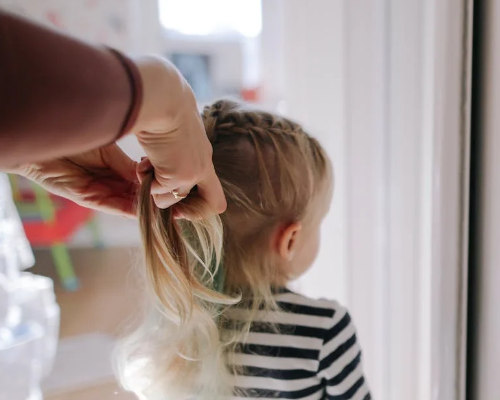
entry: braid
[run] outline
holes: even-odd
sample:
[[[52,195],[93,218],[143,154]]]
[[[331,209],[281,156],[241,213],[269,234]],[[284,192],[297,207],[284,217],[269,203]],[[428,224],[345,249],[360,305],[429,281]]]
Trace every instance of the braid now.
[[[217,143],[219,136],[240,135],[248,134],[267,138],[271,135],[284,135],[289,136],[295,143],[298,135],[305,135],[302,126],[288,119],[274,115],[264,111],[253,110],[249,108],[245,108],[240,104],[234,101],[228,100],[220,100],[210,105],[205,107],[202,114],[202,118],[208,137],[213,146]]]
[[[230,154],[248,157],[248,165],[253,164],[259,186],[255,191],[262,210],[272,210],[272,205],[278,203],[278,198],[283,192],[282,187],[293,185],[296,178],[295,174],[299,175],[304,172],[297,172],[297,164],[289,157],[296,157],[298,163],[308,159],[303,165],[303,169],[315,175],[310,168],[311,163],[317,165],[318,175],[324,175],[327,164],[326,155],[317,141],[307,134],[303,129],[301,125],[286,118],[263,111],[253,109],[243,104],[229,100],[220,100],[204,108],[202,119],[209,139],[214,149],[214,163],[216,170],[224,185],[231,181],[233,171],[226,165]],[[308,179],[307,186],[313,181]]]

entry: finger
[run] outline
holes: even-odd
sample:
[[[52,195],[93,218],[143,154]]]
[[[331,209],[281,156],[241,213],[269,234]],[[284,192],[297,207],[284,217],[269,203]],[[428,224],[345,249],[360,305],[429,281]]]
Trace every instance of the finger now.
[[[118,145],[114,144],[115,145],[108,146],[102,149],[101,152],[104,162],[109,168],[115,172],[121,177],[126,180],[132,182],[137,182],[136,169],[137,163],[128,156]]]
[[[110,199],[105,206],[107,211],[124,217],[133,218],[137,217],[136,205],[135,200],[135,196],[132,198],[122,198]]]
[[[167,178],[163,178],[163,183],[160,183],[157,178],[152,182],[151,187],[151,195],[162,195],[170,193],[174,190],[178,190],[176,191],[186,197],[192,187],[192,185],[185,190],[179,189],[183,185],[177,180]],[[141,157],[141,162],[137,164],[136,172],[138,180],[141,184],[144,179],[154,168],[149,158],[145,157]]]
[[[169,192],[161,194],[153,194],[153,198],[156,205],[160,208],[167,208],[181,201],[189,195],[191,188],[182,187],[174,190],[177,194],[177,197],[173,192]]]
[[[153,167],[150,161],[147,157],[142,157],[141,162],[137,164],[136,169],[136,175],[141,185],[144,179],[150,172],[153,168]]]
[[[93,209],[111,214],[123,216],[128,217],[136,217],[136,204],[135,202],[136,196],[126,195],[122,196],[118,196],[98,197],[97,196],[91,197],[79,204]]]
[[[215,213],[222,213],[226,210],[227,206],[227,202],[219,179],[216,174],[214,169],[212,169],[211,173],[202,181],[198,183],[198,192],[201,197],[205,199],[205,200]]]
[[[130,218],[136,218],[137,216],[135,202],[135,197],[130,199],[122,198],[110,198],[103,202],[98,209],[104,212],[125,217]]]
[[[132,217],[136,217],[136,194],[138,186],[137,184],[131,183],[125,184],[121,182],[117,182],[109,179],[108,181],[96,183],[89,188],[89,196],[85,199],[86,206],[110,213],[123,216]]]
[[[158,208],[165,209],[170,207],[180,201],[180,199],[176,199],[171,193],[166,193],[164,194],[154,194],[153,197],[155,203]]]
[[[151,187],[151,194],[162,194],[171,193],[175,191],[182,197],[187,197],[193,187],[194,183],[191,185],[187,186],[185,181],[181,183],[180,181],[176,180],[169,181],[167,185],[163,185],[156,180],[153,180]]]
[[[163,184],[162,184],[155,179],[152,183],[151,188],[151,193],[153,194],[157,194],[159,195],[169,193],[173,190],[175,190],[178,185],[176,185],[175,181],[169,181],[167,185]]]
[[[149,171],[149,170],[153,169],[152,163],[148,157],[141,157],[141,161],[137,164],[137,170],[143,172]]]
[[[180,185],[175,183],[175,181],[170,181],[168,185],[163,185],[155,179],[151,184],[151,195],[162,195],[170,193]],[[150,174],[154,167],[152,165],[148,160],[144,160],[138,165],[136,173],[140,183],[142,184],[143,180]]]

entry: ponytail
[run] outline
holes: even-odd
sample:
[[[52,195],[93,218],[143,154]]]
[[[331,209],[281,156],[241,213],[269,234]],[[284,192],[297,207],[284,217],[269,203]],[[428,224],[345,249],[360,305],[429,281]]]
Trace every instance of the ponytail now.
[[[145,290],[153,306],[143,324],[131,335],[122,342],[118,350],[118,374],[123,386],[145,400],[175,399],[180,400],[189,398],[218,399],[230,395],[230,376],[225,360],[225,348],[219,330],[218,318],[222,306],[234,304],[239,300],[223,295],[223,276],[220,269],[223,236],[220,218],[209,211],[201,198],[190,196],[182,201],[182,213],[191,220],[174,220],[173,208],[161,209],[157,208],[150,193],[154,177],[153,172],[143,180],[139,200],[139,217],[144,253]]]

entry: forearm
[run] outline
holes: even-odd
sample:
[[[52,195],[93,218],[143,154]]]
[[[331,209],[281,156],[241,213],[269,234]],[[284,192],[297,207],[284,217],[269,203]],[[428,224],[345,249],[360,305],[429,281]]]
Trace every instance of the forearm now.
[[[96,47],[0,11],[0,167],[8,167],[19,164],[69,155],[96,148],[111,142],[130,129],[134,124],[141,104],[142,92],[141,80],[136,65],[106,48]]]

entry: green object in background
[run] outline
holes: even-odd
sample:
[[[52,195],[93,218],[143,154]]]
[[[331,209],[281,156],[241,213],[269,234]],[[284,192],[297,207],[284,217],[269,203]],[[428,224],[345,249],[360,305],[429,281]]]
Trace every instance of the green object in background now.
[[[39,210],[42,220],[46,222],[51,222],[55,220],[55,208],[51,198],[48,192],[35,183],[31,182],[31,186],[35,194],[35,200]]]
[[[46,223],[54,223],[56,218],[56,208],[50,195],[45,189],[33,182],[29,182],[29,185],[33,191],[34,195],[34,202],[27,202],[23,201],[17,175],[9,175],[9,179],[12,189],[15,204],[21,217],[32,216],[37,216]],[[50,247],[56,270],[62,285],[66,290],[75,291],[79,288],[79,281],[75,274],[70,256],[67,247],[64,243],[54,243]],[[96,225],[92,230],[94,240],[101,242]]]
[[[64,243],[59,243],[52,245],[51,250],[53,258],[56,268],[57,272],[62,283],[65,288],[70,291],[75,291],[78,289],[79,285],[78,279],[75,274],[74,271],[67,247]]]
[[[87,226],[91,233],[93,241],[95,247],[99,249],[103,249],[105,247],[102,238],[99,226],[96,218],[92,218],[87,224]]]
[[[60,280],[64,288],[70,291],[76,291],[79,286],[79,282],[74,271],[73,265],[67,247],[65,243],[56,243],[51,246],[51,250],[56,269]],[[34,183],[30,183],[35,195],[35,199],[41,218],[46,222],[55,222],[55,206],[48,192],[38,185]]]

